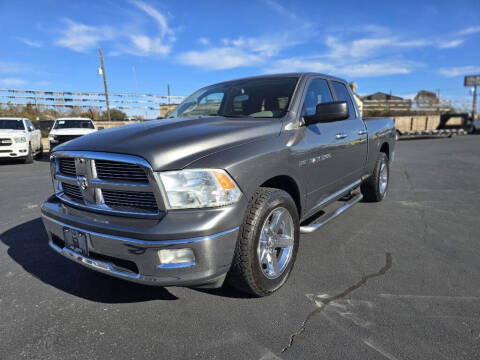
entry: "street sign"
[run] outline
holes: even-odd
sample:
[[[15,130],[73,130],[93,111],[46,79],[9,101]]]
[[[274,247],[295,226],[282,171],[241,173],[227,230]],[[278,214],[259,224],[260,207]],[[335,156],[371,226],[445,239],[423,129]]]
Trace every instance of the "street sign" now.
[[[468,75],[470,76],[465,76],[464,81],[464,86],[467,87],[476,86],[480,86],[480,75]]]

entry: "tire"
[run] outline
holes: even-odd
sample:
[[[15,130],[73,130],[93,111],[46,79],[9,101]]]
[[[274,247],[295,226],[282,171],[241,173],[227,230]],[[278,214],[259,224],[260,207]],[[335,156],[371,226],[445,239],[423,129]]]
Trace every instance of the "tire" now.
[[[43,155],[43,144],[41,144],[40,148],[38,153],[36,154],[35,159],[39,160],[42,159]]]
[[[27,155],[25,158],[24,162],[25,164],[29,164],[33,163],[34,160],[33,155],[33,151],[31,145],[29,145],[29,147]]]
[[[296,205],[290,195],[282,190],[271,188],[259,188],[255,193],[250,201],[242,224],[240,228],[232,265],[227,277],[228,284],[242,291],[258,297],[267,296],[278,290],[288,279],[295,261],[299,244],[299,217]],[[283,238],[284,243],[280,243],[280,237],[283,233]],[[278,216],[277,227],[273,226]],[[269,231],[270,227],[274,229],[273,233]],[[274,263],[278,264],[275,269]],[[274,256],[277,261],[273,260]]]
[[[395,140],[398,141],[400,137],[400,133],[397,129],[395,135]]]
[[[377,158],[373,172],[369,178],[361,184],[361,191],[365,200],[369,202],[377,202],[382,201],[385,197],[388,189],[389,181],[389,160],[386,154],[382,152],[380,152],[377,157]]]

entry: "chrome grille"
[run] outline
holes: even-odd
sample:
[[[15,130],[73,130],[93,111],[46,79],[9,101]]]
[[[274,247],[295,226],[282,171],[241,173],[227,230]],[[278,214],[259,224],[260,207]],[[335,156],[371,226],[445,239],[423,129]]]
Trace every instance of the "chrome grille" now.
[[[12,139],[8,138],[0,138],[0,146],[11,146],[12,144]]]
[[[142,168],[135,164],[131,164],[112,161],[102,160],[96,160],[95,165],[97,173],[97,178],[105,180],[122,181],[126,181],[142,183],[148,183],[148,179],[145,172]]]
[[[157,206],[156,201],[152,193],[146,192],[115,191],[109,190],[104,190],[102,191],[105,203],[105,204],[113,208],[124,208],[128,211],[128,208],[138,208],[156,212],[158,210]]]
[[[149,164],[143,159],[128,155],[73,151],[59,151],[53,153],[51,166],[57,197],[72,205],[90,210],[123,215],[137,216],[158,217],[164,209],[163,199],[154,174]]]
[[[59,169],[61,174],[72,176],[76,176],[75,162],[74,158],[60,158],[59,161]]]
[[[64,194],[76,201],[83,203],[83,197],[80,188],[77,186],[62,182],[62,186]]]

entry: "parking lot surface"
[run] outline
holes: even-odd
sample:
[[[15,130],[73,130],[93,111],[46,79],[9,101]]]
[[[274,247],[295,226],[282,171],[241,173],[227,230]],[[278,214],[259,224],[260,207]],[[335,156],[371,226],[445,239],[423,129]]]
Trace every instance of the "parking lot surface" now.
[[[399,142],[391,172],[391,183],[387,198],[381,203],[360,203],[315,233],[301,236],[299,253],[292,277],[278,293],[266,298],[249,298],[231,289],[209,290],[150,287],[131,283],[91,271],[62,257],[51,250],[40,217],[40,205],[52,190],[47,160],[28,165],[8,162],[0,164],[0,359],[144,359],[148,358],[285,359],[478,359],[480,355],[480,136],[465,136],[449,139],[430,139]]]

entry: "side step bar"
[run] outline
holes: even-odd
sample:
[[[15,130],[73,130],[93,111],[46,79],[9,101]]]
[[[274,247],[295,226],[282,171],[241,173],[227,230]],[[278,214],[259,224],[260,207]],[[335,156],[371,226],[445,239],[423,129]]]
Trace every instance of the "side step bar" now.
[[[352,206],[361,200],[362,200],[363,196],[361,193],[355,195],[342,206],[336,210],[330,213],[327,213],[318,218],[308,225],[302,226],[300,228],[300,233],[311,233],[317,230]]]

